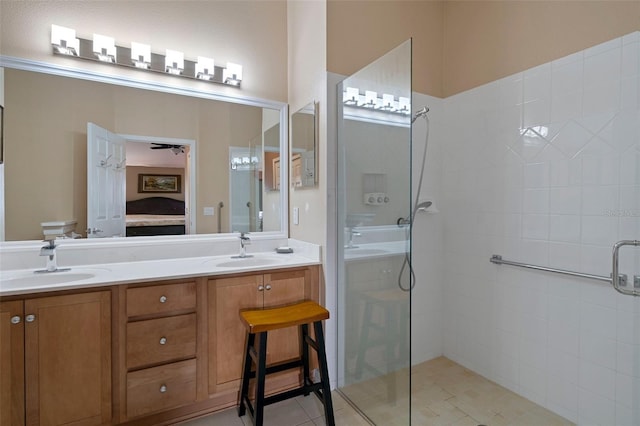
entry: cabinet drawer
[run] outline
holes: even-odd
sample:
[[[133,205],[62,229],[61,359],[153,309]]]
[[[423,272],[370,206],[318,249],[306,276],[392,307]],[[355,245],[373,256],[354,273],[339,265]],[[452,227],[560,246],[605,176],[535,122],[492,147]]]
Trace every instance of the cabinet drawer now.
[[[127,416],[131,418],[158,411],[173,408],[196,401],[196,360],[194,359],[164,365],[129,373],[127,375]]]
[[[195,310],[196,304],[196,286],[194,281],[188,283],[184,283],[133,288],[127,289],[127,314],[129,317],[136,316],[158,314],[180,310]]]
[[[196,314],[181,315],[129,323],[127,325],[127,368],[129,369],[195,356],[196,350]]]

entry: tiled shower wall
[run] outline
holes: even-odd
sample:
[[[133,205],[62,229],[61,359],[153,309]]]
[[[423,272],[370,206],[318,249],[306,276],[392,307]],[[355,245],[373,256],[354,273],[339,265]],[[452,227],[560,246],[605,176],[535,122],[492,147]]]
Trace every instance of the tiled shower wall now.
[[[506,259],[602,275],[611,273],[611,246],[619,239],[640,239],[640,112],[639,107],[640,33],[634,33],[443,100],[445,133],[442,145],[442,214],[444,222],[443,340],[446,356],[577,423],[583,424],[640,425],[640,297],[623,296],[604,283],[512,267],[492,265],[489,261],[491,254],[500,254]],[[640,249],[625,246],[621,252],[621,273],[640,275]]]

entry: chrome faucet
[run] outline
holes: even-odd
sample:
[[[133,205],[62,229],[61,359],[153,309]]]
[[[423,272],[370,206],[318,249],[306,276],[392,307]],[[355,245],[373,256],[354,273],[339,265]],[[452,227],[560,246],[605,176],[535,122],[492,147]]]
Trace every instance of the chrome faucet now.
[[[38,273],[55,272],[67,271],[71,268],[58,268],[57,265],[56,252],[56,248],[55,241],[52,239],[48,240],[44,240],[48,243],[40,249],[40,256],[47,256],[46,269],[34,271]]]
[[[240,248],[240,252],[238,256],[231,256],[234,258],[243,258],[252,257],[252,255],[250,255],[246,254],[246,250],[245,246],[251,244],[250,239],[250,238],[246,235],[250,233],[246,232],[240,232],[240,236],[239,237],[241,246]]]
[[[360,232],[356,231],[352,228],[348,228],[349,236],[348,244],[344,247],[347,248],[358,248],[358,246],[355,246],[353,242],[353,238],[362,235]]]

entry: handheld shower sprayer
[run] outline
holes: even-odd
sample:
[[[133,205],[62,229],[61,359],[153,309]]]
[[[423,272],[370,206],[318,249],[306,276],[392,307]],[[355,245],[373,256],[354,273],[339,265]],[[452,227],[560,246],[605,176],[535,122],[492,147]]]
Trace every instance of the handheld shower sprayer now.
[[[415,113],[411,121],[412,125],[419,117],[425,117],[426,119],[426,115],[429,111],[429,108],[425,106],[424,107]]]

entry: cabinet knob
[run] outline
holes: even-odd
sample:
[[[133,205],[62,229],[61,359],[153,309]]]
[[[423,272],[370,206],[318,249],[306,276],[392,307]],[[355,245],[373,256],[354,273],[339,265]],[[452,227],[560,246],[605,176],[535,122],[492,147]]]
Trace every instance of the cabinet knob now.
[[[163,384],[163,386],[162,384],[159,390],[160,393],[166,393],[167,391],[167,386]]]
[[[270,284],[267,284],[265,288],[267,289],[265,290],[271,290],[271,288],[272,288]]]
[[[161,337],[159,341],[160,346],[161,345],[165,345],[167,342],[167,338],[165,337]]]
[[[30,314],[25,316],[25,321],[30,323],[34,321],[35,321],[36,317],[34,314]]]
[[[259,285],[258,287],[258,291],[262,291],[264,290],[264,286],[263,285]]]
[[[11,317],[10,321],[11,321],[12,324],[19,324],[21,321],[21,317],[16,315],[16,316]]]
[[[159,300],[161,304],[162,303],[166,303],[167,299],[167,297],[163,295],[162,295]]]

